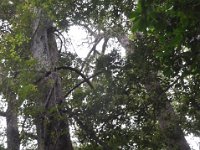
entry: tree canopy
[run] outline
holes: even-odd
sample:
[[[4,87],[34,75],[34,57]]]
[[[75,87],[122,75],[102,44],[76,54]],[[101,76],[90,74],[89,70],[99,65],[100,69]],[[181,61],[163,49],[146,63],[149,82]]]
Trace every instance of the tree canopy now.
[[[122,150],[188,150],[193,149],[185,137],[190,134],[199,137],[200,131],[199,123],[200,117],[200,68],[199,64],[200,56],[200,31],[199,27],[200,23],[200,2],[196,0],[172,0],[166,1],[140,0],[136,1],[126,0],[5,0],[0,3],[0,81],[1,105],[0,116],[6,119],[6,129],[1,131],[1,137],[6,139],[1,144],[0,149],[17,150],[23,149],[54,150]],[[75,52],[84,51],[83,48],[71,50],[72,44],[68,34],[72,26],[78,26],[87,33],[86,41],[88,55],[84,58],[80,58]],[[120,53],[125,49],[125,54]]]

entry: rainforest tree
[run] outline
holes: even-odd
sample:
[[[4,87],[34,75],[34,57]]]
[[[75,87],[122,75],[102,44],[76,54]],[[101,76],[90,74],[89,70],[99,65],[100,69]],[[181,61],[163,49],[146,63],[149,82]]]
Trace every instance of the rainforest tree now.
[[[0,7],[0,81],[1,103],[7,107],[2,109],[0,115],[6,118],[6,130],[7,146],[1,146],[9,150],[30,149],[46,150],[101,149],[105,150],[116,149],[158,149],[189,150],[190,147],[184,136],[189,132],[199,136],[199,68],[199,9],[200,5],[198,1],[189,1],[171,0],[166,2],[141,0],[137,1],[127,0],[93,0],[89,1],[71,0],[2,0]],[[82,59],[69,50],[70,44],[67,33],[73,25],[79,26],[88,33],[88,54],[86,58]],[[78,139],[77,146],[71,139],[73,135]],[[123,48],[127,52],[125,57],[120,52]],[[71,135],[70,128],[76,131]]]

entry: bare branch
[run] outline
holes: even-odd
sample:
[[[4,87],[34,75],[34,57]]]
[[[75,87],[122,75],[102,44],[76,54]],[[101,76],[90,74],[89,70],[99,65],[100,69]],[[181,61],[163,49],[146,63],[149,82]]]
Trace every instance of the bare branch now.
[[[63,41],[59,35],[55,33],[54,33],[56,36],[60,41],[60,49],[57,51],[60,53],[62,49],[63,45]]]
[[[90,56],[93,51],[96,51],[96,47],[100,42],[103,38],[103,36],[97,36],[95,40],[94,39],[94,44],[86,57],[81,69],[82,71],[84,67]]]
[[[80,23],[76,23],[79,25],[85,28],[92,36],[97,37],[99,35],[88,26],[90,25]]]
[[[88,83],[88,84],[93,90],[93,86],[92,85],[86,76],[80,71],[78,69],[67,66],[60,66],[62,67],[57,67],[56,70],[59,70],[64,69],[73,71],[80,75],[84,80],[84,81]]]
[[[49,108],[48,107],[50,100],[51,97],[53,93],[54,85],[50,90],[46,99],[45,104],[45,108]]]
[[[72,93],[71,92],[75,90],[77,88],[82,84],[88,81],[89,81],[89,79],[93,78],[102,73],[101,71],[99,72],[98,72],[95,74],[84,80],[77,84],[65,94],[64,98],[67,98],[65,97],[70,96],[68,95]]]
[[[86,76],[79,70],[75,68],[68,66],[63,66],[55,68],[55,71],[63,69],[66,70],[70,70],[75,72],[81,76],[84,80],[84,82],[87,82],[89,86],[93,89],[93,86],[92,85]],[[45,73],[46,74],[34,82],[36,84],[42,80],[46,77],[47,77],[53,72],[49,71]]]

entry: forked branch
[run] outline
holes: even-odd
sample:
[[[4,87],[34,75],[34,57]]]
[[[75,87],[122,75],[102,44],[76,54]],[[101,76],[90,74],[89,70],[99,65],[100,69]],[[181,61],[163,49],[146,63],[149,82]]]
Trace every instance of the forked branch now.
[[[75,90],[77,88],[82,84],[88,81],[92,78],[93,78],[102,73],[101,71],[99,72],[98,72],[95,74],[85,79],[77,84],[65,94],[64,98],[68,97],[70,95],[68,94],[72,94],[70,93]]]

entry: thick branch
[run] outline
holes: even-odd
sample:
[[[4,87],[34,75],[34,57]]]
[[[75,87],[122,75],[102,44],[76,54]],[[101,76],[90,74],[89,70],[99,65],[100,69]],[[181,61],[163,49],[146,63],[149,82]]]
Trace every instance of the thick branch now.
[[[6,112],[0,111],[0,116],[2,117],[6,117]]]
[[[89,80],[87,78],[82,72],[75,68],[73,68],[69,66],[63,66],[55,68],[55,70],[62,70],[62,69],[66,70],[70,70],[75,72],[81,76],[84,80],[84,82],[87,82],[89,86],[93,89],[93,87]],[[38,83],[46,77],[47,77],[53,72],[49,71],[45,73],[46,74],[34,82],[36,85]]]
[[[97,37],[99,35],[88,26],[90,25],[80,23],[76,23],[79,25],[85,28],[92,36]]]
[[[94,51],[98,52],[96,49],[97,46],[103,38],[103,36],[97,36],[96,38],[95,36],[94,44],[91,49],[87,55],[83,64],[81,70],[83,70],[84,66],[89,58],[92,52]]]
[[[80,75],[84,80],[84,82],[87,82],[89,86],[93,89],[93,87],[88,78],[80,71],[78,69],[67,66],[62,66],[55,69],[58,70],[64,69],[73,71]]]
[[[65,94],[64,98],[65,98],[73,91],[77,88],[82,84],[88,81],[92,78],[93,78],[102,73],[101,71],[99,72],[98,72],[95,74],[85,79],[77,84]]]

